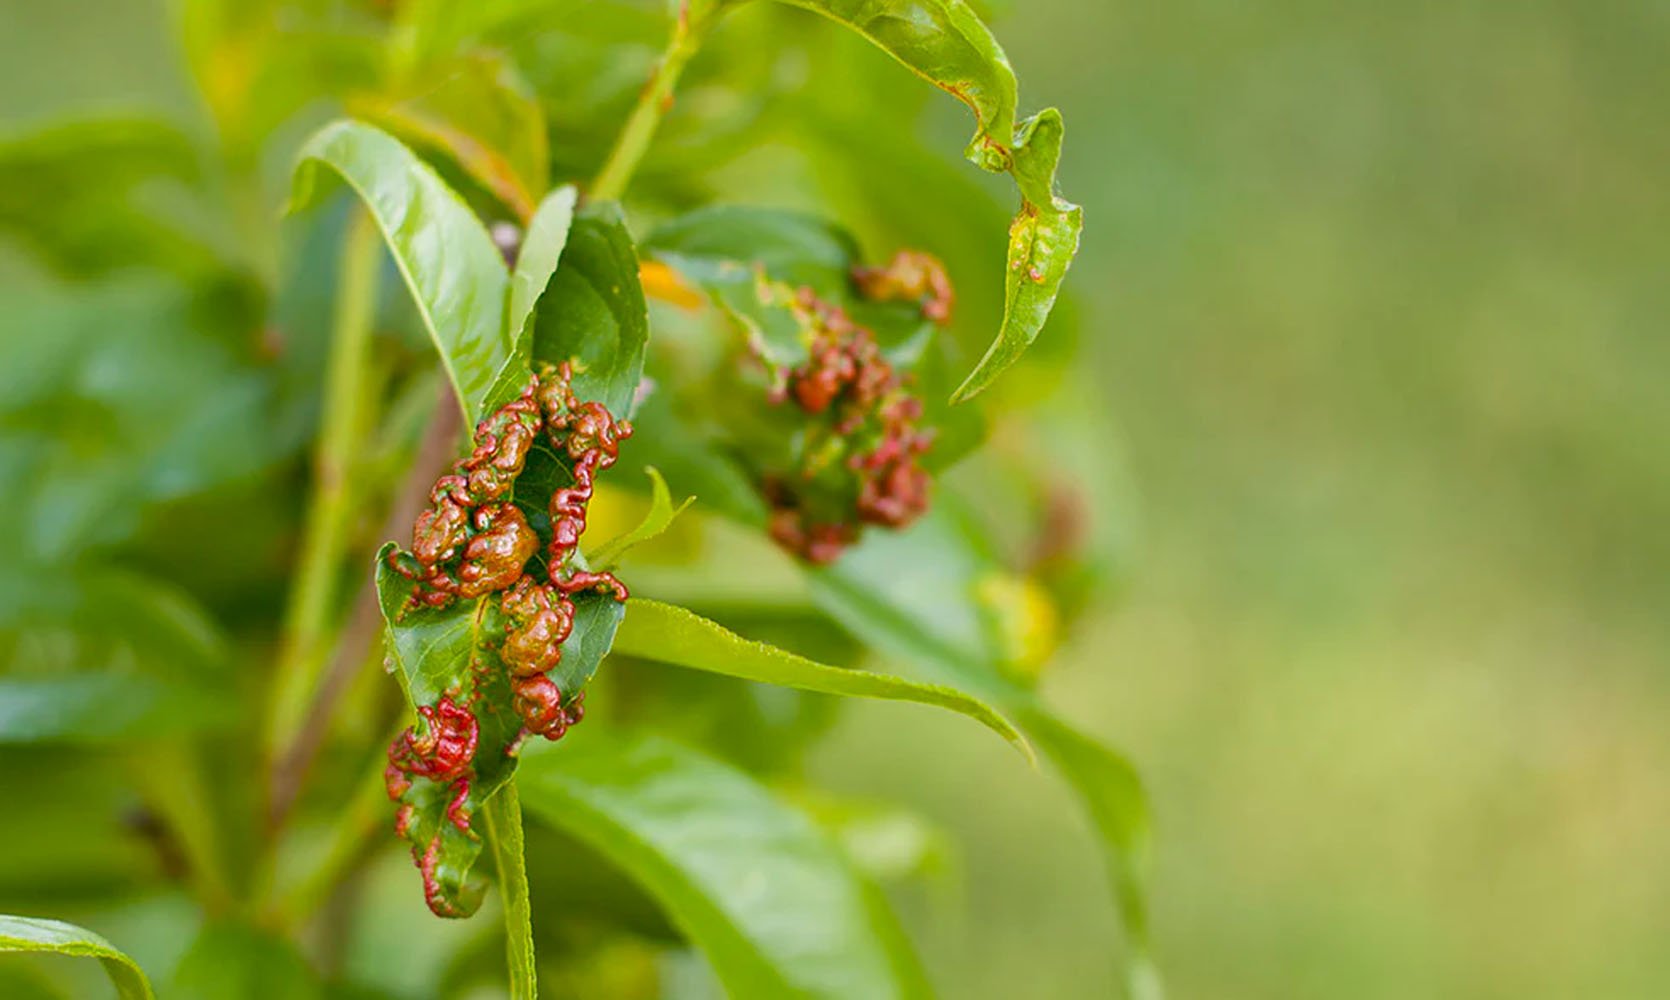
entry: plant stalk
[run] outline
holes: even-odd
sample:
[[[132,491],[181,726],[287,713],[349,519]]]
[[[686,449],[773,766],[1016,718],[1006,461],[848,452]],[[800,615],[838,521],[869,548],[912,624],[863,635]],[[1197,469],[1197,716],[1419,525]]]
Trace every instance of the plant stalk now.
[[[597,200],[620,200],[647,152],[663,118],[672,107],[676,86],[690,59],[695,55],[725,4],[725,0],[695,0],[696,12],[692,12],[692,0],[683,0],[671,38],[604,164],[591,185],[589,196]]]
[[[355,517],[355,498],[351,474],[357,452],[365,438],[371,407],[369,396],[370,346],[378,291],[379,235],[367,211],[356,207],[350,219],[339,266],[339,283],[320,435],[314,460],[314,482],[298,561],[286,613],[266,731],[267,760],[274,760],[302,725],[306,708],[329,652],[340,573]]]

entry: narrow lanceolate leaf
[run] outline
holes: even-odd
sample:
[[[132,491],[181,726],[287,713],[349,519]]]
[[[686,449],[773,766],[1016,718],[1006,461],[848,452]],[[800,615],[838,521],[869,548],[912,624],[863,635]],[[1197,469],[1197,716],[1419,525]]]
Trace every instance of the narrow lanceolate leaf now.
[[[512,274],[504,318],[506,333],[513,345],[513,356],[524,360],[532,357],[534,341],[534,311],[539,300],[546,292],[564,251],[573,221],[578,191],[570,185],[553,190],[541,202],[527,225]],[[511,364],[502,369],[488,398],[496,401],[511,398],[527,384],[529,373],[525,364]]]
[[[587,843],[647,889],[709,961],[728,995],[744,1000],[773,997],[862,998],[869,1000],[926,996],[929,990],[896,922],[875,889],[861,880],[829,836],[802,814],[780,803],[746,774],[664,738],[599,730],[578,731],[563,747],[530,749],[517,783],[529,813]]]
[[[531,906],[526,861],[522,811],[515,783],[509,783],[486,802],[484,816],[485,833],[490,843],[496,865],[505,923],[511,1000],[534,1000],[537,996],[537,970],[532,932]]]
[[[520,742],[521,721],[514,711],[508,670],[499,656],[507,631],[498,593],[476,600],[456,600],[445,608],[407,607],[413,584],[389,567],[389,555],[397,548],[392,542],[378,555],[377,585],[386,627],[389,662],[413,706],[434,706],[444,697],[459,699],[474,690],[477,702],[471,707],[479,729],[468,794],[461,813],[473,817],[509,780],[518,762],[513,752]],[[479,907],[484,886],[469,876],[484,846],[479,831],[461,829],[447,815],[455,786],[416,779],[403,802],[414,806],[406,837],[416,846],[434,845],[435,857],[429,864],[441,906],[433,908],[458,916],[469,916]],[[611,596],[587,593],[574,595],[574,628],[562,647],[562,662],[548,675],[566,695],[582,691],[607,653],[625,608]]]
[[[872,534],[833,566],[808,572],[814,598],[829,614],[872,647],[893,654],[924,679],[974,691],[1013,714],[1023,730],[1078,793],[1102,847],[1129,941],[1126,969],[1130,994],[1146,998],[1158,996],[1158,980],[1148,958],[1144,889],[1149,823],[1145,793],[1132,765],[1120,754],[1070,726],[1045,708],[1034,691],[1015,681],[1002,659],[1005,644],[995,639],[1002,617],[984,604],[993,591],[981,584],[1002,569],[975,525],[961,515],[951,498],[942,496],[935,510],[907,532]]]
[[[569,185],[553,190],[543,199],[527,226],[512,275],[510,295],[506,319],[508,331],[517,342],[532,335],[531,319],[536,304],[547,288],[558,267],[572,227],[578,190]]]
[[[641,380],[649,330],[646,305],[639,277],[638,255],[619,205],[611,202],[590,203],[576,213],[558,267],[535,310],[533,358],[547,363],[575,362],[573,389],[580,398],[602,401],[617,418],[629,416]]]
[[[656,468],[649,466],[644,469],[652,485],[651,506],[640,523],[629,531],[607,542],[590,554],[589,561],[594,568],[608,571],[633,547],[654,539],[666,531],[677,517],[695,501],[695,496],[688,497],[676,507],[672,503],[670,491],[665,480]]]
[[[616,637],[615,649],[625,654],[733,677],[828,694],[914,702],[946,708],[972,718],[1005,738],[1030,758],[1032,749],[1009,721],[983,701],[950,687],[914,682],[883,674],[828,666],[736,634],[681,607],[650,600],[633,599],[628,602],[626,619]]]
[[[122,1000],[153,1000],[154,995],[145,974],[135,962],[99,935],[79,927],[58,921],[5,915],[0,915],[0,952],[32,952],[96,958],[102,963]]]
[[[483,225],[454,191],[429,167],[391,135],[363,123],[339,120],[315,133],[303,147],[296,170],[292,204],[305,205],[313,195],[318,171],[325,168],[339,174],[367,204],[412,294],[460,399],[468,424],[473,426],[484,413],[506,400],[493,398],[495,393],[524,383],[528,364],[503,321],[509,277],[500,254]]]
[[[1055,301],[1061,283],[1077,250],[1082,223],[1082,209],[1054,194],[1063,129],[1060,113],[1051,108],[1017,122],[1017,81],[1006,56],[987,27],[963,0],[780,0],[791,5],[812,10],[852,28],[920,76],[966,103],[976,116],[976,133],[966,150],[967,158],[988,171],[1011,173],[1023,199],[1011,231],[1007,257],[1006,302],[1003,325],[987,354],[953,395],[953,401],[967,400],[984,389],[1036,339]]]

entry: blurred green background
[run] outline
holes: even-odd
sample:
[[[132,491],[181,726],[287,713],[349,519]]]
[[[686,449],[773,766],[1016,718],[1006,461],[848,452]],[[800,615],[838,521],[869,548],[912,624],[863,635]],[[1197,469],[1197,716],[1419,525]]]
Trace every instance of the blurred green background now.
[[[1659,997],[1670,991],[1670,531],[1670,97],[1670,5],[1639,0],[1414,3],[1024,0],[997,27],[1022,78],[1024,106],[1061,105],[1070,128],[1062,188],[1087,208],[1086,248],[1071,277],[1083,312],[1084,350],[1130,499],[1097,514],[1134,541],[1120,599],[1071,642],[1049,679],[1052,697],[1075,718],[1132,752],[1150,784],[1156,811],[1155,936],[1175,997]],[[957,837],[962,861],[950,893],[902,900],[947,997],[1109,996],[1115,927],[1088,835],[1068,797],[969,726],[904,709],[857,705],[813,758],[814,775],[833,788],[912,801]],[[72,107],[190,103],[162,3],[146,0],[36,4],[0,4],[0,123],[12,127]],[[926,125],[950,158],[968,129],[962,109],[937,101]]]

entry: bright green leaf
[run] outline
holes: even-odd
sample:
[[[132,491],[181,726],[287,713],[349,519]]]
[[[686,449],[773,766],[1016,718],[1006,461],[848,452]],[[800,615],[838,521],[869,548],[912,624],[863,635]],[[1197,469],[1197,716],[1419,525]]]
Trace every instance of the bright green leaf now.
[[[337,121],[316,132],[303,147],[295,173],[293,204],[306,204],[313,195],[318,169],[330,169],[343,177],[370,209],[414,298],[471,426],[501,401],[493,396],[527,367],[527,358],[516,355],[516,342],[503,323],[509,276],[490,235],[460,197],[406,147],[383,131],[359,122]]]
[[[5,915],[0,915],[0,952],[34,952],[96,958],[102,963],[122,1000],[152,1000],[154,995],[144,973],[135,962],[97,934],[79,927],[58,921]]]
[[[511,1000],[534,1000],[537,996],[537,968],[534,948],[522,811],[516,786],[512,781],[486,801],[483,814],[484,830],[494,856],[502,902],[507,939],[507,954]]]
[[[651,600],[633,599],[627,603],[627,617],[616,636],[615,647],[621,653],[739,678],[829,694],[915,702],[941,707],[966,715],[993,730],[1030,757],[1031,749],[1013,725],[995,710],[979,700],[951,687],[922,684],[883,674],[831,667],[738,635],[683,608]]]
[[[558,267],[535,310],[534,359],[546,363],[577,362],[572,385],[579,398],[602,401],[617,418],[629,416],[641,379],[649,332],[647,311],[638,273],[638,256],[619,205],[609,202],[587,204],[576,213]]]
[[[652,483],[651,508],[636,527],[604,544],[590,554],[589,561],[594,568],[605,570],[612,568],[627,551],[664,533],[678,516],[696,500],[695,496],[688,497],[675,508],[672,503],[670,492],[665,480],[657,469],[650,465],[645,470]]]
[[[744,999],[769,997],[888,998],[927,996],[928,989],[897,924],[876,890],[857,877],[836,844],[806,816],[781,804],[745,774],[680,745],[655,736],[612,732],[601,727],[577,730],[559,747],[530,748],[517,782],[528,811],[588,844],[645,887],[704,954],[730,996]]]

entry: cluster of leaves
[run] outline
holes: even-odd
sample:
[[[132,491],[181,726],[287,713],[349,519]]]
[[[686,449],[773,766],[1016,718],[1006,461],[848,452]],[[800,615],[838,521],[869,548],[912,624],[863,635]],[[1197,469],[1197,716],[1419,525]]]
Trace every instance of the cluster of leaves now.
[[[637,426],[610,495],[619,537],[583,540],[587,567],[619,570],[638,597],[579,599],[556,679],[566,698],[600,684],[589,721],[566,740],[476,762],[467,809],[481,821],[441,843],[449,914],[480,905],[479,854],[491,859],[516,998],[547,986],[596,997],[644,995],[635,967],[673,995],[671,965],[695,954],[730,996],[920,996],[930,990],[895,920],[840,831],[857,804],[807,811],[769,787],[795,784],[798,754],[827,724],[828,694],[911,701],[961,712],[1052,763],[1080,793],[1104,844],[1127,929],[1133,990],[1151,991],[1140,880],[1147,833],[1141,789],[1126,761],[1052,714],[1034,690],[1038,673],[1101,555],[1042,523],[1036,559],[1016,557],[1037,517],[977,510],[972,495],[1046,497],[1066,480],[1028,450],[974,462],[991,415],[971,402],[1039,336],[1077,246],[1081,214],[1053,191],[1062,120],[1052,109],[1020,121],[1014,75],[988,29],[961,0],[758,3],[688,0],[672,13],[645,3],[199,3],[182,4],[185,49],[214,129],[209,139],[145,118],[58,126],[0,144],[0,229],[28,251],[36,294],[9,311],[0,381],[0,464],[23,489],[1,533],[19,556],[1,574],[0,742],[24,772],[87,786],[73,807],[42,800],[27,829],[42,844],[75,826],[88,842],[41,848],[53,863],[0,872],[4,909],[51,903],[74,881],[93,903],[125,898],[187,947],[139,954],[181,997],[238,995],[251,969],[275,995],[427,996],[504,975],[475,939],[450,938],[433,981],[402,989],[397,968],[431,929],[409,930],[384,968],[299,948],[300,929],[350,912],[366,858],[391,841],[381,776],[386,736],[472,681],[504,639],[489,596],[406,615],[414,586],[371,550],[410,525],[412,499],[456,453],[458,430],[509,403],[542,365],[571,365],[573,392]],[[749,360],[791,371],[807,352],[801,288],[860,322],[934,434],[922,465],[998,484],[968,496],[941,482],[926,513],[903,530],[874,530],[824,565],[773,551],[763,470],[778,453],[805,460],[762,395],[737,389]],[[708,203],[764,134],[782,134],[849,223],[889,254],[905,239],[943,256],[963,295],[958,321],[867,284],[857,237],[805,212]],[[994,208],[910,134],[911,85],[847,41],[875,46],[975,111],[971,161],[1013,176],[1020,193],[1001,284],[983,280]],[[142,974],[96,937],[61,925],[4,918],[0,947],[103,957],[125,997],[150,995]],[[540,445],[517,477],[512,500],[547,542],[552,493],[574,484],[573,462]],[[448,797],[425,793],[418,822],[440,830]],[[282,224],[272,162],[296,164]],[[78,820],[134,807],[132,829]],[[323,108],[353,115],[293,139]],[[791,712],[759,710],[768,689],[785,689]],[[910,207],[842,197],[848,185]],[[973,205],[927,205],[930,188]],[[399,688],[361,665],[386,660]],[[898,673],[856,669],[866,652]],[[698,498],[675,509],[667,481]],[[998,316],[996,339],[964,376]]]

